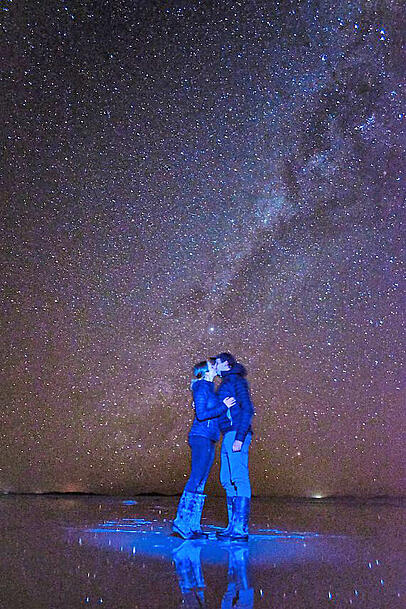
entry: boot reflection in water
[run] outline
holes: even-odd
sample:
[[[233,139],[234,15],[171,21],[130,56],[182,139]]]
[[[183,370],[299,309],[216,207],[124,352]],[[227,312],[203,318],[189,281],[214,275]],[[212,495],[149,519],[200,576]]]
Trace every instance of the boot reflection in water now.
[[[205,585],[200,556],[202,546],[201,542],[190,540],[183,543],[173,552],[173,558],[178,578],[180,590],[182,595],[182,607],[186,607],[187,609],[204,608],[205,604],[204,591]]]
[[[235,543],[227,547],[229,554],[228,583],[227,589],[223,597],[221,605],[221,609],[253,609],[254,605],[254,590],[250,585],[247,571],[248,559],[248,548],[246,544],[239,544]]]

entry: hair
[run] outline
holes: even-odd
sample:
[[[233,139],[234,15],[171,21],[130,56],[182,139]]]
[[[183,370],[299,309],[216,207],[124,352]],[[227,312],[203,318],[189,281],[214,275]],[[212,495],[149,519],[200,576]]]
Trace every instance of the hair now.
[[[195,365],[193,369],[193,380],[199,380],[203,378],[205,374],[208,370],[208,365],[207,360],[203,361],[196,364]]]
[[[237,363],[236,359],[231,353],[227,352],[222,352],[216,356],[216,359],[220,359],[222,363],[223,362],[227,361],[231,368]]]
[[[200,362],[194,365],[193,372],[193,377],[191,383],[191,388],[195,382],[204,378],[205,373],[207,372],[209,368],[208,365],[208,361],[213,364],[215,363],[215,358],[211,357],[206,360]]]

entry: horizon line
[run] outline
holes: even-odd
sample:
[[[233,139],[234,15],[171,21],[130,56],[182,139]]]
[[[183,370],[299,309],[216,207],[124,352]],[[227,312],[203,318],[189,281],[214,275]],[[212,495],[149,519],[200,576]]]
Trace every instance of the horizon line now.
[[[41,492],[31,491],[4,491],[0,490],[0,496],[20,496],[18,495],[33,496],[62,495],[105,497],[178,497],[182,494],[180,493],[145,492],[131,493],[101,493],[89,491],[45,491]],[[311,500],[320,501],[328,499],[390,499],[406,499],[406,495],[398,494],[379,494],[367,495],[345,494],[334,494],[313,496],[311,495],[295,495],[287,494],[269,495],[253,494],[252,498],[287,499],[285,498]],[[210,494],[211,497],[223,497],[223,495]]]

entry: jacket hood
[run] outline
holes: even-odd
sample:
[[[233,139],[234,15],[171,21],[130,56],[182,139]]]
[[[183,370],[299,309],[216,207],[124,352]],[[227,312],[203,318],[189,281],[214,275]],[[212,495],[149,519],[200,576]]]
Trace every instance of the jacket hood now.
[[[228,371],[226,371],[222,372],[221,376],[224,377],[230,374],[238,374],[243,377],[247,375],[247,372],[245,368],[242,364],[238,363],[237,363]]]

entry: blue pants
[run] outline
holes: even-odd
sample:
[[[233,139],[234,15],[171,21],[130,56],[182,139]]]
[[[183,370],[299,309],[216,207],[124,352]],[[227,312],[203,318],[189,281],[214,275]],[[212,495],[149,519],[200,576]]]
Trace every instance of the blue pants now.
[[[220,480],[228,496],[236,496],[251,497],[251,490],[248,465],[249,455],[249,447],[251,442],[252,434],[248,433],[245,439],[240,452],[232,452],[232,446],[236,435],[236,431],[229,431],[224,434],[221,450],[221,457]]]
[[[203,493],[207,479],[211,469],[214,459],[216,442],[203,436],[191,435],[189,438],[189,445],[191,449],[191,473],[184,490],[190,492],[196,492]]]

